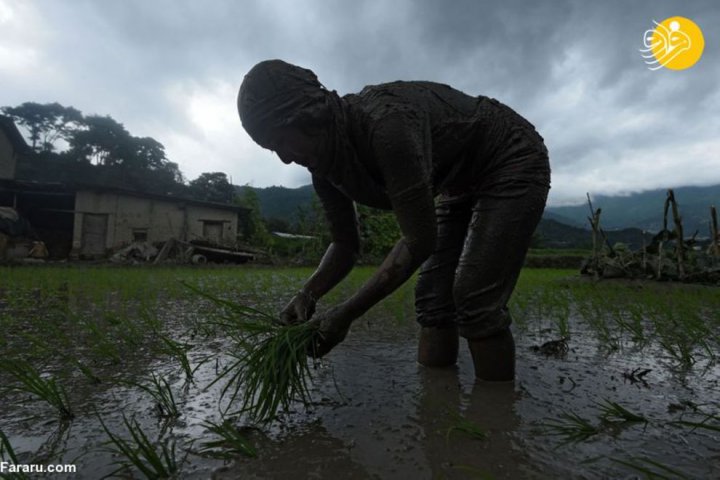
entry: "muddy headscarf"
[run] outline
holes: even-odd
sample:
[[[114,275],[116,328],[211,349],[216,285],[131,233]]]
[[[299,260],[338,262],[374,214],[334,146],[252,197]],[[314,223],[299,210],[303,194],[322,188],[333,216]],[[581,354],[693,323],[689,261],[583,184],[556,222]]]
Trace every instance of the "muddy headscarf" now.
[[[241,85],[237,101],[238,110],[243,127],[254,140],[267,149],[274,130],[284,126],[312,127],[316,126],[327,130],[330,137],[329,151],[325,152],[318,165],[311,172],[327,179],[355,200],[368,204],[375,203],[372,199],[385,196],[382,183],[370,175],[366,167],[359,158],[349,135],[349,118],[345,105],[336,92],[327,90],[312,71],[278,60],[268,60],[257,64],[247,73]]]
[[[325,124],[331,122],[331,115],[327,103],[329,92],[325,89],[311,70],[292,65],[280,60],[268,60],[257,64],[247,73],[241,85],[237,101],[238,110],[243,126],[253,139],[264,146],[273,130],[279,127],[294,125],[304,126]]]

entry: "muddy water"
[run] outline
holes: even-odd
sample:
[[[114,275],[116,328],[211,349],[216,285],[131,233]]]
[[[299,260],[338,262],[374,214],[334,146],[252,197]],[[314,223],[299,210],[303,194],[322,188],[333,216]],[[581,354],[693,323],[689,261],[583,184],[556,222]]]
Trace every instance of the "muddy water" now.
[[[381,314],[371,322],[359,320],[346,340],[316,370],[311,407],[298,406],[275,422],[249,435],[258,450],[258,459],[239,458],[229,462],[188,454],[182,467],[181,478],[260,479],[307,478],[513,478],[636,478],[637,471],[621,463],[649,459],[693,478],[718,478],[720,467],[720,433],[669,424],[679,419],[701,420],[693,408],[717,414],[720,409],[720,372],[717,365],[701,360],[690,369],[680,369],[654,344],[637,350],[632,343],[621,344],[619,350],[609,351],[581,321],[572,321],[568,353],[564,357],[546,356],[532,348],[554,338],[544,325],[530,322],[524,328],[514,327],[518,346],[518,375],[515,384],[475,383],[467,350],[463,348],[456,368],[428,370],[415,363],[416,326]],[[220,420],[219,385],[207,388],[218,372],[215,357],[229,345],[221,336],[215,340],[183,339],[194,344],[190,359],[198,366],[194,383],[188,383],[175,364],[140,358],[134,363],[138,380],[154,372],[169,379],[183,415],[173,421],[159,419],[152,400],[135,386],[113,383],[91,387],[80,377],[71,394],[77,418],[60,426],[49,409],[18,394],[4,395],[0,428],[8,435],[21,460],[77,464],[79,473],[68,478],[98,478],[112,472],[118,459],[104,447],[107,438],[98,421],[100,416],[109,430],[127,438],[121,414],[135,418],[149,437],[176,441],[180,458],[211,437],[201,423]],[[570,411],[601,427],[600,432],[583,441],[561,445],[562,440],[548,435],[542,424]],[[597,402],[610,400],[648,418],[648,423],[601,424]],[[485,431],[485,438],[476,438],[456,428],[463,418]],[[637,368],[652,370],[640,382],[625,378]],[[175,315],[172,322],[183,322]]]
[[[571,349],[565,358],[545,357],[530,348],[549,339],[544,332],[518,332],[518,380],[513,384],[475,383],[468,353],[463,349],[457,368],[429,370],[415,364],[414,328],[397,328],[393,331],[358,326],[343,347],[332,353],[331,368],[343,400],[339,400],[328,371],[319,376],[317,397],[332,399],[309,412],[288,432],[262,444],[260,459],[243,461],[216,474],[217,478],[296,478],[297,472],[307,472],[310,478],[631,478],[633,470],[618,463],[638,457],[656,460],[693,478],[715,478],[720,470],[720,435],[668,426],[666,422],[679,419],[683,412],[669,413],[669,406],[686,401],[715,401],[714,412],[720,399],[719,371],[715,365],[701,373],[672,372],[651,352],[626,351],[605,355],[589,333],[578,330],[569,344]],[[605,399],[619,403],[631,411],[645,415],[651,422],[611,426],[586,441],[558,447],[561,441],[544,435],[540,425],[566,411],[574,412],[599,425],[597,403]],[[486,439],[478,439],[453,429],[458,413],[487,432]],[[639,367],[652,369],[643,383],[632,383],[622,375]]]

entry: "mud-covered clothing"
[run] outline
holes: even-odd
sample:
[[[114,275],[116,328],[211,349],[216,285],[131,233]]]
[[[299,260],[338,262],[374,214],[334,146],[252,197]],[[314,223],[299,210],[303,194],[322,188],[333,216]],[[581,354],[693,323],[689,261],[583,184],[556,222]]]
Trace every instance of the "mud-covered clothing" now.
[[[550,180],[547,149],[533,126],[507,106],[487,97],[472,97],[444,85],[428,82],[396,82],[364,88],[358,95],[348,95],[342,98],[343,122],[333,135],[347,135],[347,143],[335,142],[336,147],[313,173],[313,184],[326,212],[334,240],[352,244],[357,242],[357,222],[353,202],[394,211],[411,255],[418,261],[427,260],[422,268],[417,290],[418,320],[425,326],[448,325],[458,320],[463,336],[474,338],[492,335],[509,324],[505,304],[513,288],[532,234],[543,210]]]
[[[445,327],[458,326],[460,335],[466,338],[477,339],[491,336],[510,326],[511,320],[506,305],[514,288],[534,231],[542,215],[548,190],[545,186],[528,183],[512,183],[480,193],[475,197],[460,201],[439,201],[436,209],[438,230],[436,247],[433,254],[421,267],[415,291],[416,316],[419,324],[430,327]]]

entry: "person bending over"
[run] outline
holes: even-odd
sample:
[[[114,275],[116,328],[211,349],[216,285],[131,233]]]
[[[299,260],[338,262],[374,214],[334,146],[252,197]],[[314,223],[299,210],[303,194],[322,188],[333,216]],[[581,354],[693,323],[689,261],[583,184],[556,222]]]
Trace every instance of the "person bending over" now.
[[[280,314],[285,323],[307,322],[314,315],[316,303],[351,271],[359,254],[360,242],[355,203],[394,211],[402,236],[370,279],[348,299],[315,316],[321,335],[314,355],[323,356],[344,339],[352,322],[395,290],[420,269],[415,292],[416,316],[421,327],[417,361],[428,367],[450,366],[456,362],[460,335],[467,340],[478,380],[512,381],[515,370],[515,350],[507,304],[519,274],[534,231],[542,215],[550,185],[549,154],[534,126],[507,106],[492,98],[468,95],[446,85],[424,81],[399,81],[365,87],[360,93],[341,96],[325,88],[312,71],[277,59],[257,63],[245,76],[238,95],[238,109],[242,125],[256,143],[277,153],[283,162],[300,164],[311,172],[313,186],[326,213],[332,240],[317,269]]]

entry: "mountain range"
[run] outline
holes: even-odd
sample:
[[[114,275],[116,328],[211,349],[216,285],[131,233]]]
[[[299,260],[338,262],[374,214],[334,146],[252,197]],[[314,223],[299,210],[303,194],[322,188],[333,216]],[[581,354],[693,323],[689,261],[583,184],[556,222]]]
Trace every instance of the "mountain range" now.
[[[658,189],[622,196],[591,196],[593,207],[602,209],[600,225],[609,230],[633,227],[652,232],[657,232],[663,228],[663,216],[664,204],[667,194],[667,189]],[[710,206],[720,207],[720,185],[702,187],[677,187],[673,189],[683,223],[685,233],[691,235],[698,230],[698,236],[709,236]],[[589,205],[586,203],[581,205],[550,207],[546,208],[545,218],[575,226],[590,228],[587,218],[590,214]],[[667,221],[672,225],[672,218],[670,214]]]
[[[601,225],[608,233],[612,241],[621,241],[632,244],[639,243],[643,231],[656,232],[662,229],[664,204],[667,194],[667,189],[658,189],[620,196],[591,195],[593,207],[602,209],[601,218]],[[589,221],[590,209],[587,203],[577,205],[547,207],[538,231],[540,237],[550,242],[552,246],[576,246],[589,242]],[[673,188],[683,221],[684,230],[688,236],[698,231],[698,237],[709,237],[710,205],[720,206],[720,185],[702,187],[677,187]],[[261,209],[261,215],[267,219],[276,218],[293,224],[298,206],[309,207],[315,192],[310,184],[299,188],[289,188],[276,186],[265,188],[258,188],[246,186],[236,187],[240,193],[246,188],[252,188],[257,195]],[[668,220],[672,226],[672,219],[670,215]]]

